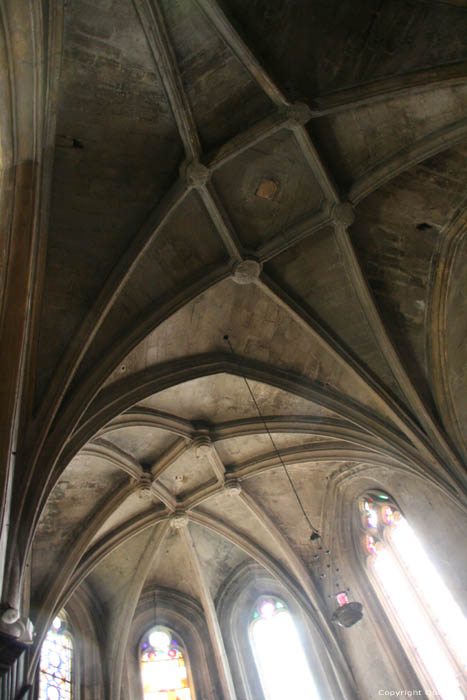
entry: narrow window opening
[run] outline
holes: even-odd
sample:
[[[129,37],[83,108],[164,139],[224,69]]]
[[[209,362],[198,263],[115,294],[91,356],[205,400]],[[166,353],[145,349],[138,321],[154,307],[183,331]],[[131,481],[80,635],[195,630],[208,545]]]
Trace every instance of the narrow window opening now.
[[[253,618],[250,624],[250,639],[264,694],[266,700],[284,700],[284,698],[307,698],[307,700],[320,700],[307,658],[292,616],[283,602],[276,597],[265,597],[260,599],[253,614]]]
[[[73,645],[71,637],[67,630],[66,620],[60,615],[56,617],[42,645],[40,660],[39,687],[39,700],[72,700],[72,677]]]
[[[368,555],[367,562],[379,595],[411,657],[427,691],[445,700],[463,700],[465,696],[465,673],[467,669],[467,620],[430,560],[412,529],[389,495],[378,492],[372,492],[361,499],[360,506],[364,534],[363,545]]]
[[[141,669],[144,700],[195,700],[190,687],[185,653],[179,640],[175,637],[170,629],[162,626],[157,626],[151,630],[142,643],[141,654]]]

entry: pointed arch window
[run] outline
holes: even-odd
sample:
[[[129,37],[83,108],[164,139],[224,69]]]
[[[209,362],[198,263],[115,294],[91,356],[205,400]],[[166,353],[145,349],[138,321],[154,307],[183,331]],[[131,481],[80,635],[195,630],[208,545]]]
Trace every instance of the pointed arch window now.
[[[42,645],[40,660],[39,685],[39,693],[38,700],[72,700],[73,646],[72,638],[69,633],[66,620],[60,615],[55,618]]]
[[[249,637],[262,686],[265,700],[282,700],[286,698],[307,698],[307,700],[318,700],[319,696],[304,649],[292,617],[284,602],[275,596],[263,596],[258,600],[252,615],[249,628]]]
[[[189,677],[186,654],[180,642],[168,627],[156,626],[148,634],[142,643],[141,652],[141,672],[143,687],[143,694],[144,700],[195,700]]]
[[[389,494],[372,490],[360,499],[359,508],[363,531],[362,548],[366,555],[369,574],[378,595],[427,692],[445,700],[463,700],[467,694],[466,674],[467,668],[467,620],[440,576],[431,562],[411,527]]]

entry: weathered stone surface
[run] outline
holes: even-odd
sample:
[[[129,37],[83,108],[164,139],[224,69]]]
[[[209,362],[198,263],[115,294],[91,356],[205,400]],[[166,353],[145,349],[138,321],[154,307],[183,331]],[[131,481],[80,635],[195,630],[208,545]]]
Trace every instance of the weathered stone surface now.
[[[297,145],[292,133],[286,130],[282,130],[259,145],[240,154],[213,175],[213,181],[236,228],[238,235],[245,246],[254,249],[279,233],[286,239],[286,231],[299,221],[317,212],[323,202],[324,196],[316,177],[310,170],[303,155]],[[259,198],[256,194],[258,188],[263,179],[271,179],[277,184],[277,193],[272,200]]]
[[[464,197],[465,191],[463,183],[467,173],[467,152],[464,145],[429,160],[400,176],[362,202],[357,209],[357,221],[351,231],[366,277],[370,284],[387,327],[403,360],[418,388],[431,402],[426,350],[427,338],[427,317],[429,313],[432,279],[438,264],[438,250],[444,239],[443,226],[454,216]],[[448,327],[458,333],[464,306],[459,302],[456,319]],[[459,268],[456,278],[462,280],[463,276]]]
[[[47,261],[38,361],[38,398],[42,395],[54,367],[73,337],[112,269],[129,244],[135,232],[175,178],[182,158],[180,141],[169,105],[133,5],[119,2],[93,7],[82,0],[68,5],[65,12],[65,48],[62,67],[56,132],[58,140],[55,155]],[[76,139],[80,147],[63,146],[62,137]]]
[[[465,59],[465,49],[462,26],[465,18],[464,8],[434,2],[409,4],[401,0],[375,7],[374,3],[358,0],[352,3],[343,3],[338,0],[322,3],[304,3],[300,0],[278,0],[274,2],[267,0],[222,0],[222,4],[234,20],[249,44],[292,99],[305,99],[311,102],[316,96],[383,77]]]
[[[204,14],[195,4],[187,3],[183,0],[163,0],[162,5],[170,37],[172,39],[182,79],[204,147],[208,150],[219,145],[273,110],[273,105],[260,90],[241,62],[212,28]]]
[[[435,87],[431,90],[392,96],[388,99],[360,106],[313,120],[309,125],[310,132],[326,161],[331,164],[340,185],[346,189],[356,180],[378,164],[412,146],[416,140],[427,138],[435,132],[464,119],[466,110],[467,89],[465,85],[448,87]]]
[[[18,120],[1,131],[2,214],[13,235],[0,241],[0,270],[9,272],[1,286],[1,327],[6,330],[4,377],[19,373],[10,391],[0,390],[0,416],[7,416],[5,461],[14,465],[14,482],[1,481],[8,520],[1,521],[0,576],[6,568],[1,611],[10,605],[26,633],[28,614],[36,626],[35,649],[62,604],[85,642],[82,697],[119,697],[120,674],[124,677],[121,700],[139,693],[135,650],[154,623],[174,628],[187,650],[192,670],[205,678],[195,696],[208,700],[224,697],[229,631],[220,626],[224,592],[251,577],[249,616],[256,596],[277,591],[301,616],[345,681],[333,695],[377,697],[380,688],[417,687],[418,681],[386,623],[376,628],[379,604],[360,569],[357,499],[376,485],[394,496],[463,606],[465,515],[461,509],[466,415],[465,313],[466,59],[461,1],[223,0],[70,1],[63,4],[65,33],[60,43],[61,3],[34,4],[35,37],[10,21],[1,29],[13,50],[12,67],[0,53],[0,106],[15,107]],[[327,623],[343,579],[354,595],[373,607],[350,642],[329,633]],[[5,8],[22,8],[23,3],[4,0]],[[262,691],[252,686],[244,696],[259,697]],[[321,539],[310,542],[310,521]]]

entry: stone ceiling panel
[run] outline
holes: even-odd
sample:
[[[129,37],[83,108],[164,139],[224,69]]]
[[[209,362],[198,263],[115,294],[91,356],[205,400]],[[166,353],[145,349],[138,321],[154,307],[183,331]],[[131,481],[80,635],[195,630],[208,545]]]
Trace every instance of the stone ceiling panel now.
[[[245,481],[243,485],[246,491],[255,497],[267,514],[274,522],[290,542],[294,549],[308,566],[312,566],[314,550],[310,542],[310,529],[294,494],[283,468],[279,467],[264,474],[252,477]],[[312,524],[318,531],[322,531],[322,516],[323,504],[327,486],[327,479],[335,464],[331,462],[324,464],[289,465],[287,469],[297,491],[306,513]],[[264,487],[267,479],[267,488]]]
[[[161,4],[164,11],[165,19],[176,57],[185,90],[190,102],[204,148],[209,149],[220,145],[271,111],[273,106],[235,55],[221,39],[204,14],[195,3],[182,0],[163,0]]]
[[[228,537],[236,544],[237,534],[245,538],[251,550],[248,554],[254,558],[256,551],[258,557],[262,557],[262,552],[266,552],[268,556],[283,565],[285,571],[290,565],[287,553],[278,542],[274,527],[253,512],[249,506],[244,503],[241,496],[222,493],[203,502],[202,506],[194,512],[211,516],[219,523],[225,526],[229,532]],[[259,504],[262,507],[261,500]]]
[[[128,277],[110,312],[106,317],[79,371],[77,382],[112,346],[118,345],[127,334],[132,324],[136,324],[144,317],[154,315],[154,309],[166,303],[174,293],[188,287],[193,278],[201,277],[215,266],[226,262],[226,252],[198,195],[194,191],[179,205],[166,222],[158,231]],[[125,373],[121,368],[125,363],[119,364],[120,375]]]
[[[132,3],[113,2],[97,7],[82,0],[77,0],[65,6],[65,49],[61,73],[47,258],[38,361],[39,370],[37,387],[39,396],[45,388],[54,367],[98,293],[103,283],[151,209],[175,178],[182,158],[181,144],[165,94]]]
[[[312,102],[316,96],[381,78],[405,73],[430,66],[459,61],[465,58],[465,7],[449,6],[445,3],[433,1],[409,3],[403,0],[377,4],[363,0],[344,3],[339,0],[329,0],[325,2],[304,2],[300,0],[255,0],[222,0],[222,4],[250,47],[292,98],[304,98]]]
[[[166,431],[157,428],[146,426],[131,427],[121,428],[105,432],[105,439],[115,445],[129,454],[140,463],[146,466],[151,466],[157,458],[161,456],[176,440],[174,435]]]
[[[394,155],[403,149],[413,146],[415,140],[420,140],[434,132],[464,119],[467,109],[467,86],[460,85],[392,97],[385,100],[315,119],[308,125],[311,133],[321,153],[332,168],[333,173],[341,186],[346,190],[375,165]]]
[[[247,561],[251,560],[244,552],[237,547],[233,545],[224,538],[218,536],[206,528],[192,524],[190,528],[197,554],[208,583],[211,595],[214,600],[220,588],[236,568]]]
[[[386,327],[412,379],[427,401],[431,401],[426,352],[430,329],[426,322],[433,300],[432,278],[437,269],[440,246],[444,243],[448,234],[444,227],[457,212],[465,196],[465,177],[467,173],[467,146],[463,145],[433,158],[403,174],[368,197],[357,208],[357,221],[351,230],[351,235],[367,279],[371,287]],[[457,320],[451,327],[460,328]]]
[[[158,410],[173,412],[185,419],[206,422],[213,424],[220,422],[248,416],[257,417],[257,412],[243,378],[221,373],[217,375],[196,379],[160,392],[142,401],[138,405]],[[271,386],[251,380],[250,385],[263,415],[303,415],[334,416],[332,412],[307,400]]]
[[[70,549],[82,533],[82,522],[90,522],[92,516],[97,514],[107,501],[111,493],[115,493],[128,482],[128,477],[120,470],[103,459],[86,455],[78,455],[68,466],[52,492],[40,519],[34,543],[32,562],[32,577],[35,594],[39,595],[42,584],[47,576],[61,568]]]
[[[107,613],[110,617],[111,612],[120,609],[127,597],[129,587],[137,575],[138,564],[154,535],[154,528],[148,528],[141,533],[126,541],[107,556],[89,575],[87,581]]]
[[[322,189],[306,161],[292,133],[286,130],[282,130],[253,147],[243,152],[214,173],[213,181],[222,199],[223,203],[235,226],[237,234],[242,242],[248,249],[255,250],[279,233],[285,233],[280,237],[287,241],[287,230],[294,224],[318,212],[324,200]],[[263,183],[273,183],[272,190],[266,190]]]
[[[200,353],[231,351],[223,338],[228,335],[235,353],[241,356],[259,360],[278,368],[288,369],[357,400],[377,411],[383,410],[370,394],[365,385],[354,376],[349,369],[338,363],[332,355],[326,351],[310,330],[308,331],[293,318],[292,314],[269,297],[260,287],[251,285],[238,285],[230,280],[225,280],[199,296],[164,322],[129,354],[108,380],[108,384],[139,371],[166,361]]]
[[[216,442],[216,448],[221,458],[225,465],[235,466],[256,456],[269,452],[273,449],[271,439],[266,433],[261,434],[251,435],[232,438],[225,440],[220,440]],[[291,447],[320,442],[329,440],[329,437],[316,436],[306,433],[292,433],[288,434],[275,432],[270,430],[274,443],[279,450]]]
[[[200,596],[196,573],[193,568],[189,551],[180,530],[170,529],[164,541],[157,559],[149,573],[146,580],[145,587],[150,588],[154,586],[158,586],[176,590],[189,595],[199,601]]]
[[[292,292],[306,308],[310,308],[316,318],[322,322],[341,343],[346,348],[379,378],[389,389],[402,398],[397,384],[387,362],[378,347],[374,333],[363,310],[349,274],[349,266],[332,230],[327,228],[283,253],[265,266],[266,271],[274,279]]]
[[[123,525],[128,521],[135,517],[140,516],[144,513],[149,513],[152,508],[152,504],[137,491],[129,495],[119,507],[115,509],[96,534],[89,546],[95,545],[101,539],[114,530]]]

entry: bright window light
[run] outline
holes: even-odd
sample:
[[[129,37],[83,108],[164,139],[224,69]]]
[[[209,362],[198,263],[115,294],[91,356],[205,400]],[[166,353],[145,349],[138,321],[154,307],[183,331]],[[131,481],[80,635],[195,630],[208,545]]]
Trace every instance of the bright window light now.
[[[388,551],[384,549],[375,556],[372,566],[380,584],[386,594],[392,609],[402,627],[409,638],[410,644],[420,659],[428,676],[444,700],[464,700],[464,696],[459,687],[455,672],[439,639],[422,609],[412,588]]]
[[[168,629],[163,627],[155,627],[142,643],[141,668],[144,700],[192,700],[192,694],[190,688],[184,653],[179,643]]]
[[[387,494],[371,492],[361,500],[360,507],[364,532],[363,545],[369,555],[368,561],[386,605],[392,614],[402,637],[413,653],[416,664],[432,694],[443,700],[464,700],[465,683],[464,679],[467,668],[467,620],[430,560],[412,529]]]
[[[467,671],[467,620],[430,560],[412,529],[405,519],[401,520],[391,533],[391,542],[406,566],[410,567],[411,574],[416,583],[417,587],[426,601],[440,629],[446,638],[449,645],[460,661],[465,671]]]
[[[305,698],[309,700],[320,700],[301,642],[290,614],[280,602],[271,615],[271,607],[274,601],[268,601],[260,606],[251,627],[251,640],[255,659],[259,672],[266,700],[282,700],[294,698]]]

